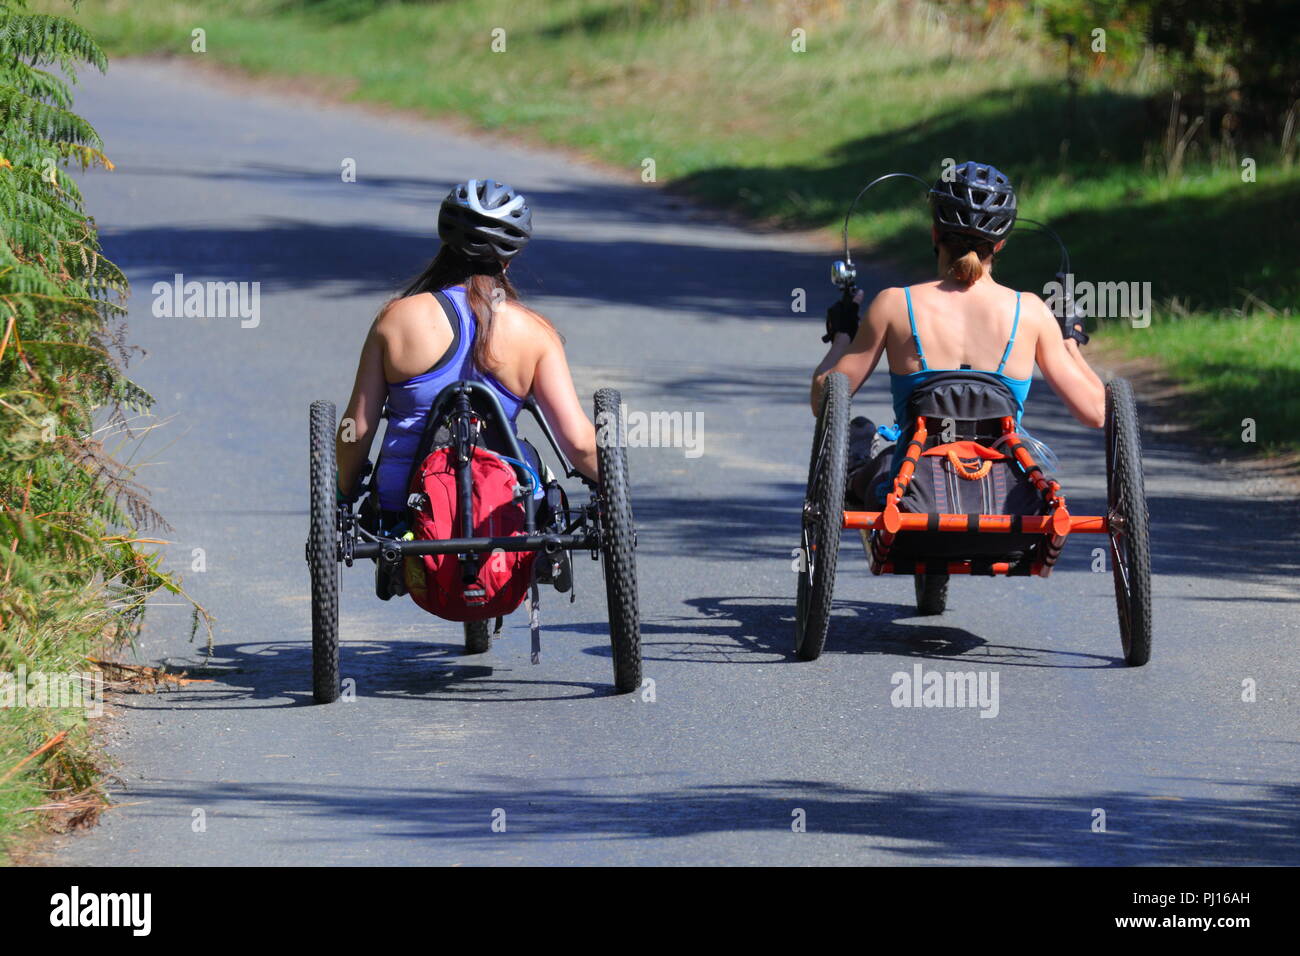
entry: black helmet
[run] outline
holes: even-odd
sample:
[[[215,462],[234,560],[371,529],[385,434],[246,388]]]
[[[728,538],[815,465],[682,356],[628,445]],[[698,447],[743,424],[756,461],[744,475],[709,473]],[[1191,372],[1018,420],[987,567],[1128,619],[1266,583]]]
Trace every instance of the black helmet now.
[[[507,185],[496,181],[472,179],[454,187],[441,204],[438,225],[438,234],[443,243],[473,260],[495,260],[506,262],[519,253],[529,241],[532,233],[531,212],[523,196]]]
[[[929,196],[934,222],[940,233],[966,235],[993,242],[1005,237],[1011,230],[1016,218],[1016,195],[1008,177],[991,165],[969,161],[955,167],[950,181],[941,176],[930,191]]]

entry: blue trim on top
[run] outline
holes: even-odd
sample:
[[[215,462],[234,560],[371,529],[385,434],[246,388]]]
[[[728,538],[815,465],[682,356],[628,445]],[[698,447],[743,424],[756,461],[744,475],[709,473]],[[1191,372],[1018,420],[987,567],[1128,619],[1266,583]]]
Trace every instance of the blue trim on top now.
[[[915,388],[934,375],[947,371],[959,371],[959,369],[931,369],[924,356],[915,322],[913,307],[909,288],[904,287],[907,304],[909,323],[917,352],[922,364],[922,369],[914,372],[902,374],[890,371],[890,387],[896,422],[892,427],[878,429],[881,434],[898,442],[907,429],[904,425],[907,402]],[[972,370],[994,375],[1009,388],[1017,405],[1016,422],[1019,426],[1033,378],[1016,379],[1005,374],[1003,370],[1012,350],[1018,329],[1021,300],[1021,293],[1017,290],[1015,312],[1011,334],[1001,361],[996,370]],[[892,474],[896,474],[906,449],[900,443],[895,446],[892,464]]]
[[[915,324],[914,317],[912,300],[910,294],[910,287],[904,287],[910,329],[916,350],[922,366],[922,371],[928,370],[928,364],[925,358],[918,332]]]
[[[1001,375],[1013,348],[1018,328],[1018,324],[1020,315],[1021,293],[1017,290],[1016,295],[1016,308],[1010,337],[1001,360],[995,374]]]

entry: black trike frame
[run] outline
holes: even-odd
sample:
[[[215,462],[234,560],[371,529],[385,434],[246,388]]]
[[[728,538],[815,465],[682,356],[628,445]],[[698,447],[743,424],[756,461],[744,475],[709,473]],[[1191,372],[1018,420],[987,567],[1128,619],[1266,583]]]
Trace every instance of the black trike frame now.
[[[518,536],[477,537],[472,535],[472,478],[470,466],[473,446],[481,446],[519,461],[528,461],[495,392],[483,383],[468,379],[449,384],[434,401],[412,468],[417,468],[432,446],[433,435],[441,424],[449,427],[457,477],[458,507],[462,522],[462,537],[437,540],[401,540],[364,527],[350,505],[340,505],[340,560],[350,567],[354,559],[373,559],[394,565],[407,556],[454,554],[463,556],[465,576],[472,579],[478,571],[470,556],[497,551],[554,554],[562,550],[589,550],[597,560],[602,542],[600,515],[601,496],[598,485],[576,470],[561,449],[546,418],[531,395],[521,405],[531,414],[559,463],[565,478],[578,478],[591,492],[591,502],[576,509],[564,505],[558,510],[563,519],[564,531],[538,533],[536,500],[530,495],[525,499],[526,535]],[[377,491],[373,471],[367,494],[372,507],[377,508]],[[491,445],[481,440],[482,432],[496,426]]]
[[[459,536],[435,541],[400,537],[397,527],[385,527],[373,467],[365,500],[359,510],[336,500],[336,407],[328,401],[313,401],[310,411],[310,519],[305,553],[312,581],[313,694],[318,703],[332,703],[340,694],[338,611],[340,567],[365,558],[376,562],[376,595],[385,601],[405,590],[400,575],[405,556],[457,554],[467,593],[477,586],[480,555],[493,552],[532,552],[551,560],[533,562],[532,595],[538,597],[537,584],[546,583],[573,596],[573,562],[555,556],[563,552],[586,550],[603,563],[616,691],[627,694],[642,681],[638,590],[635,565],[636,531],[632,514],[624,435],[616,422],[614,439],[596,443],[599,482],[579,474],[560,447],[543,413],[531,396],[522,403],[535,420],[567,478],[579,478],[590,490],[590,500],[572,508],[559,478],[543,479],[534,469],[496,395],[486,384],[465,378],[441,390],[428,414],[406,488],[416,487],[415,476],[435,442],[452,449],[461,524]],[[510,459],[521,486],[528,475],[530,490],[518,489],[524,503],[525,527],[521,535],[480,537],[472,535],[473,449],[477,446]],[[464,621],[467,653],[483,653],[491,647],[486,620]],[[593,396],[598,420],[620,406],[622,397],[614,389],[602,388]],[[534,664],[539,660],[540,640],[535,601],[530,606]],[[545,527],[538,529],[538,484],[545,504]]]

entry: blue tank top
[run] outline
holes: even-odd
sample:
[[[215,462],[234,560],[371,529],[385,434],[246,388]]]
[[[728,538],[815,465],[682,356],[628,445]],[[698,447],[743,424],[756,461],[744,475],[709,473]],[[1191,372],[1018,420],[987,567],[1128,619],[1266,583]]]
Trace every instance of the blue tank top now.
[[[464,379],[476,380],[487,385],[495,391],[513,429],[523,401],[489,373],[479,370],[473,363],[473,344],[478,326],[462,285],[442,290],[454,307],[456,315],[448,318],[455,321],[453,351],[429,371],[401,382],[388,384],[387,427],[383,442],[376,476],[381,508],[394,511],[405,508],[408,491],[407,485],[415,454],[434,400],[443,389],[454,382]]]
[[[904,431],[904,424],[908,419],[907,408],[908,400],[916,388],[940,372],[957,371],[952,369],[931,369],[926,360],[915,322],[910,288],[904,288],[912,339],[922,366],[920,371],[907,374],[890,373],[890,383],[896,424],[891,428],[881,428],[879,432],[897,442]],[[1013,348],[1017,332],[1020,312],[1020,292],[1017,292],[1015,313],[1011,333],[1000,362],[996,370],[976,370],[996,377],[1008,387],[1016,403],[1016,422],[1019,424],[1032,382],[1032,378],[1018,379],[1005,375],[1003,370]],[[893,472],[897,473],[906,448],[900,443],[895,449],[893,460]]]

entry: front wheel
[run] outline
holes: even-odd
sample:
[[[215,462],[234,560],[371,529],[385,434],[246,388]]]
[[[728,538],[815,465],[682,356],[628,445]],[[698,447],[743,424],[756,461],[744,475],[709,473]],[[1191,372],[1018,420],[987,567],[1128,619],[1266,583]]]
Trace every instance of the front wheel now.
[[[940,615],[945,613],[949,582],[949,574],[935,574],[921,573],[915,575],[915,589],[918,614],[927,616]]]
[[[488,620],[464,622],[464,632],[465,654],[470,655],[481,654],[489,651],[491,647],[491,633]]]
[[[1148,663],[1151,651],[1152,627],[1149,523],[1136,404],[1130,384],[1125,379],[1115,379],[1106,385],[1106,410],[1105,431],[1107,455],[1108,509],[1107,518],[1121,639],[1125,662],[1132,667]]]
[[[621,693],[633,692],[641,685],[642,663],[639,618],[639,603],[635,559],[636,538],[631,507],[625,437],[620,413],[621,396],[615,389],[603,388],[596,392],[594,402],[597,436],[598,490],[597,495],[600,523],[602,562],[607,594],[608,616],[612,649],[615,687]]]
[[[338,615],[338,600],[340,576],[339,555],[339,517],[336,493],[335,432],[336,416],[335,405],[326,401],[315,401],[310,405],[309,426],[310,461],[310,509],[307,554],[311,583],[313,694],[317,703],[331,703],[340,695]]]
[[[795,649],[797,658],[804,661],[815,660],[822,652],[828,631],[843,518],[847,463],[850,399],[847,377],[839,373],[831,373],[824,379],[821,408],[814,434],[807,487],[803,505],[797,595]]]

